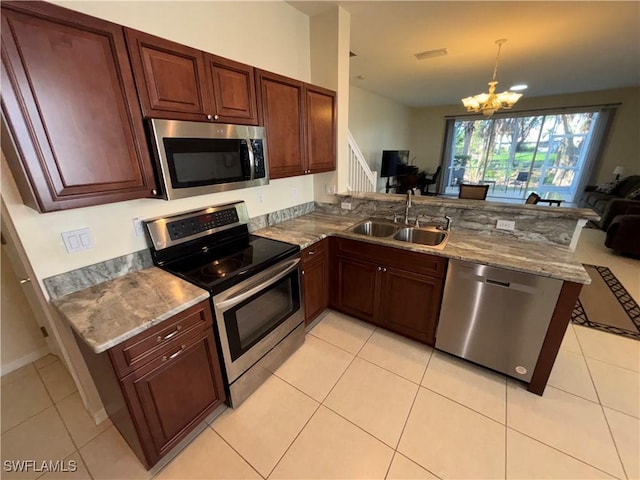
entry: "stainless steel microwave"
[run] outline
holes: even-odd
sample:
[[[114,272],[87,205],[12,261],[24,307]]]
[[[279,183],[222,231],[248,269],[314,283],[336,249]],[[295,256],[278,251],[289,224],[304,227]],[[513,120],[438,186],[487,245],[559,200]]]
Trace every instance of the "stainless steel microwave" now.
[[[188,197],[268,184],[268,158],[263,127],[156,119],[150,119],[149,123],[162,197],[168,200]]]

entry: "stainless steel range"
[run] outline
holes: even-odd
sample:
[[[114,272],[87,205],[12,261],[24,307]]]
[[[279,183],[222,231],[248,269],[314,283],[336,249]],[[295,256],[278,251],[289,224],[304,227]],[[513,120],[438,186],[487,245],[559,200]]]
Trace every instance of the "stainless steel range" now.
[[[247,231],[248,215],[244,202],[236,202],[149,220],[144,223],[152,245],[151,250],[154,264],[210,292],[212,309],[216,317],[215,325],[226,376],[230,405],[237,408],[279,366],[304,342],[304,312],[300,288],[300,262],[298,246],[252,235]]]

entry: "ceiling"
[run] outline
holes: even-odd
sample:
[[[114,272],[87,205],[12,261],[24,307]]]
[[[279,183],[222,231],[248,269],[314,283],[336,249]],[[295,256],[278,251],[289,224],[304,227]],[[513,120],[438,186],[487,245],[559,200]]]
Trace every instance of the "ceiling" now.
[[[291,5],[310,16],[340,5],[350,13],[351,31],[350,50],[357,55],[350,60],[350,84],[410,106],[456,105],[464,97],[487,91],[487,82],[491,80],[497,49],[495,41],[501,38],[509,40],[502,46],[497,76],[499,83],[496,91],[505,91],[515,84],[524,83],[530,87],[523,94],[532,97],[624,87],[640,85],[640,2],[580,1],[559,2],[495,1],[354,1],[290,1]],[[448,55],[418,61],[413,54],[446,47]]]

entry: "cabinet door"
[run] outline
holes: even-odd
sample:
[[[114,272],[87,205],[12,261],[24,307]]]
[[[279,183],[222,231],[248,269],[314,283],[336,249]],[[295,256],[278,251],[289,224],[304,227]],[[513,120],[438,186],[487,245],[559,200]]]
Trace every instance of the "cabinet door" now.
[[[152,117],[204,121],[207,114],[214,114],[208,86],[203,52],[183,45],[131,29],[126,29],[126,37],[143,113],[147,117]]]
[[[308,324],[327,308],[328,304],[329,288],[329,264],[326,240],[304,250],[301,254],[302,259],[303,289],[305,308],[305,324]]]
[[[228,123],[257,125],[258,121],[254,74],[254,67],[209,54],[205,55],[209,78],[209,82],[212,86],[215,115],[215,120]]]
[[[373,263],[337,256],[337,297],[336,307],[343,312],[373,323],[378,323],[378,317],[377,313],[379,301],[379,267]]]
[[[334,91],[311,85],[305,85],[306,114],[306,133],[307,167],[308,174],[335,170],[336,164],[336,95]]]
[[[25,177],[41,211],[50,211],[155,196],[155,183],[152,164],[148,151],[138,102],[121,26],[42,2],[2,2],[2,102],[3,116],[16,151],[14,166],[20,176]]]
[[[389,267],[384,267],[381,277],[381,303],[379,315],[379,324],[388,329],[431,345],[435,345],[435,333],[442,295],[443,280]]]
[[[259,100],[264,125],[266,130],[270,179],[300,175],[305,173],[305,157],[303,131],[301,121],[304,117],[303,106],[303,83],[295,80],[267,72],[258,70],[257,72]]]
[[[224,401],[225,397],[212,328],[208,327],[198,335],[184,342],[173,351],[145,365],[122,380],[122,386],[132,410],[133,416],[142,434],[142,442],[146,447],[152,465],[163,455],[177,444],[186,434]]]

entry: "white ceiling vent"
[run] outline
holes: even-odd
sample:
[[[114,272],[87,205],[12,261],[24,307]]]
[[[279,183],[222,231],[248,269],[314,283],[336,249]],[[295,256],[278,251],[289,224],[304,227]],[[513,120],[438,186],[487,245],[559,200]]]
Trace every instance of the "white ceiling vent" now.
[[[423,60],[447,55],[448,53],[446,48],[441,48],[439,49],[425,51],[418,53],[414,54],[417,60]]]

